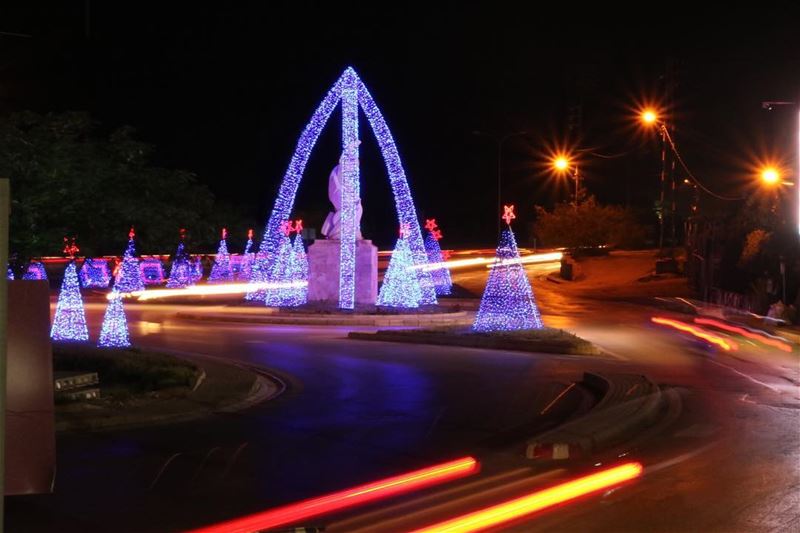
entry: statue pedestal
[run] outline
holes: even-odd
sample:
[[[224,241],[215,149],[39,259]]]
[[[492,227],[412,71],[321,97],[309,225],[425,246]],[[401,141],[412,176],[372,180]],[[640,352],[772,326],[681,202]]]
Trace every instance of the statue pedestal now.
[[[338,305],[339,297],[339,282],[340,240],[316,240],[308,249],[309,276],[308,297],[308,302],[323,302]],[[374,305],[377,298],[377,277],[378,272],[377,247],[372,244],[370,240],[356,240],[355,288],[355,304],[363,304]]]

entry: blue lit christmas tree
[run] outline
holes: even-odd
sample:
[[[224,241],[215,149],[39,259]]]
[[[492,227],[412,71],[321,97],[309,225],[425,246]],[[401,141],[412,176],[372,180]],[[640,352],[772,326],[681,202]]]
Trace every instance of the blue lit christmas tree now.
[[[291,282],[292,270],[294,262],[292,259],[293,253],[293,249],[290,238],[287,233],[283,233],[279,248],[275,258],[270,264],[267,279],[270,283],[284,283]],[[266,290],[265,301],[266,306],[272,307],[292,305],[291,290],[287,288],[279,287],[281,288],[270,288]]]
[[[89,339],[85,315],[75,261],[72,259],[66,268],[59,295],[51,332],[51,339],[61,341],[85,341]]]
[[[253,229],[248,229],[248,239],[237,270],[233,271],[237,280],[249,281],[252,273],[252,266],[254,261],[255,255],[252,251],[253,245]]]
[[[48,278],[44,266],[41,262],[31,261],[28,266],[25,273],[24,272],[22,280],[47,280]]]
[[[203,279],[204,271],[204,266],[201,257],[197,256],[193,262],[189,257],[189,262],[191,266],[192,276],[192,285]]]
[[[415,269],[409,268],[414,266],[414,262],[407,238],[408,232],[407,228],[403,227],[390,260],[377,300],[377,305],[382,306],[402,308],[416,308],[421,304],[422,296],[418,275]]]
[[[116,289],[114,289],[106,309],[97,346],[107,348],[126,347],[130,346],[127,322],[121,295]]]
[[[231,258],[227,248],[227,244],[226,240],[227,236],[227,230],[223,227],[222,234],[222,238],[220,242],[214,264],[208,279],[208,283],[229,282],[233,281],[234,278],[231,266]]]
[[[309,268],[307,255],[301,234],[296,228],[297,233],[295,237],[293,250],[294,268],[293,280],[304,284],[296,289],[298,304],[296,305],[301,305],[307,303],[308,293],[308,282]]]
[[[7,271],[7,280],[14,280],[15,278],[13,270],[11,266],[9,265],[8,264]]]
[[[173,259],[173,263],[170,272],[169,278],[166,285],[167,288],[184,288],[188,286],[193,285],[195,272],[191,263],[190,265],[189,257],[185,250],[184,240],[185,238],[185,229],[181,229],[181,239]]]
[[[114,286],[115,290],[126,293],[145,290],[144,282],[140,268],[139,261],[136,257],[135,246],[135,232],[133,227],[130,228],[127,247],[123,255],[122,262]]]
[[[269,269],[268,260],[268,254],[260,250],[254,257],[250,268],[249,285],[258,284],[266,282],[268,278]],[[246,294],[245,299],[249,301],[263,301],[266,297],[266,293],[265,289],[260,288],[248,290]]]
[[[442,236],[441,231],[436,223],[435,219],[427,219],[425,227],[428,231],[424,243],[429,264],[442,266],[431,271],[431,274],[435,289],[437,295],[447,295],[451,294],[452,286],[452,282],[448,268],[443,265],[443,258],[440,246],[438,242]]]
[[[524,266],[519,262],[520,256],[510,222],[515,217],[512,206],[505,206],[504,218],[509,226],[501,234],[494,261],[473,327],[473,331],[484,332],[535,329],[540,329],[544,327]]]

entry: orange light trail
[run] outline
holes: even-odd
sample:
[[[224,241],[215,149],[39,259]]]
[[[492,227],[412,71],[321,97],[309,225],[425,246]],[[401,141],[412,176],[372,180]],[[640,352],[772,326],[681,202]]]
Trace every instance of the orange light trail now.
[[[298,521],[408,492],[463,477],[477,472],[479,468],[477,460],[471,456],[459,459],[388,478],[349,489],[314,498],[195,530],[191,533],[251,533],[293,523]]]
[[[417,530],[413,533],[466,533],[479,531],[498,526],[570,500],[606,489],[637,478],[642,474],[643,468],[640,463],[632,462],[608,469],[542,490],[490,507]]]
[[[706,318],[695,318],[694,322],[698,324],[712,326],[727,331],[739,334],[749,339],[758,341],[766,345],[777,348],[788,353],[792,353],[792,348],[790,344],[777,339],[771,338],[744,328],[731,325],[717,320]]]
[[[738,350],[738,344],[731,340],[720,337],[697,327],[676,320],[659,317],[652,317],[651,321],[657,324],[669,326],[681,331],[691,334],[710,343],[718,346],[727,351]]]

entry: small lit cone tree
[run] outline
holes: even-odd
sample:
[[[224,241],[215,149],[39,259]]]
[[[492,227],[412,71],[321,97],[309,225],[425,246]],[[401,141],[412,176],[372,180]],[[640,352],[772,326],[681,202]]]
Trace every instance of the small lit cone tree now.
[[[7,271],[7,280],[14,280],[15,278],[13,270],[11,266],[9,265],[8,264]]]
[[[255,256],[251,264],[249,280],[249,285],[258,284],[266,282],[268,278],[269,269],[268,262],[268,254],[263,251],[259,251]],[[244,298],[249,301],[263,301],[266,297],[266,289],[258,288],[260,289],[249,289]]]
[[[59,295],[51,332],[51,339],[59,341],[88,341],[89,337],[76,266],[74,259],[69,262],[66,268]]]
[[[135,233],[132,226],[129,232],[129,239],[127,247],[123,255],[122,263],[119,270],[114,286],[115,290],[126,293],[145,290],[144,282],[140,268],[139,261],[136,257],[135,244]]]
[[[214,264],[208,279],[208,283],[231,282],[234,278],[231,263],[230,253],[228,251],[226,239],[227,237],[227,230],[223,227],[222,234],[222,238],[220,242]]]
[[[297,299],[300,302],[296,305],[301,305],[307,303],[308,293],[308,284],[309,268],[307,254],[304,246],[302,237],[300,232],[298,231],[294,241],[293,254],[295,268],[293,280],[299,282],[303,282],[302,286],[298,287],[296,290],[298,296]]]
[[[122,298],[120,292],[114,289],[111,294],[111,298],[107,306],[104,317],[98,342],[98,347],[108,348],[129,347],[130,343],[126,316],[124,310]]]
[[[509,226],[502,231],[495,257],[472,330],[482,332],[539,329],[544,327],[525,268],[519,261],[520,257],[510,223],[514,217],[513,206],[505,206],[504,218]]]
[[[194,272],[193,265],[189,263],[189,258],[185,251],[184,239],[185,237],[185,230],[181,229],[181,239],[175,254],[171,268],[169,278],[166,285],[167,288],[184,288],[194,283]]]
[[[202,261],[202,257],[197,256],[193,262],[189,257],[189,262],[191,266],[192,278],[192,284],[196,283],[202,279],[204,274],[204,266]]]
[[[275,258],[268,267],[268,273],[267,280],[271,283],[284,283],[292,281],[291,275],[293,248],[288,234],[284,233],[277,253]],[[280,287],[266,289],[265,304],[270,307],[275,307],[287,305],[289,289]]]
[[[411,268],[415,264],[407,238],[408,232],[407,226],[403,225],[388,267],[377,299],[377,306],[404,308],[416,308],[420,306],[423,297],[419,278],[416,270]]]
[[[441,249],[438,241],[442,238],[442,234],[436,223],[435,219],[427,219],[425,227],[428,231],[424,243],[429,264],[440,264],[444,262]],[[452,282],[448,268],[444,265],[430,272],[431,274],[435,289],[437,295],[447,295],[451,294],[452,286]]]
[[[256,255],[252,252],[253,242],[253,229],[248,229],[248,238],[241,260],[239,270],[236,274],[236,278],[239,280],[249,281],[252,273],[252,268],[255,256]]]

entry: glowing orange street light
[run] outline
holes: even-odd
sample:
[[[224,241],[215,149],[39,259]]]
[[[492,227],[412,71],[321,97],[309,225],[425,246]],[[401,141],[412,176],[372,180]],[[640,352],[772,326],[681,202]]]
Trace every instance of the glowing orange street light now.
[[[774,185],[779,183],[781,178],[780,173],[776,168],[772,167],[767,167],[762,170],[761,174],[761,178],[763,182],[769,185]]]
[[[650,109],[646,109],[642,111],[640,117],[642,122],[648,125],[651,125],[656,123],[658,119],[656,112]]]
[[[571,176],[575,181],[575,191],[574,206],[576,210],[578,206],[579,185],[580,179],[578,165],[572,163],[568,157],[564,155],[557,155],[552,161],[552,165],[555,170],[559,172],[565,172],[571,174]],[[571,172],[571,166],[575,170]]]

